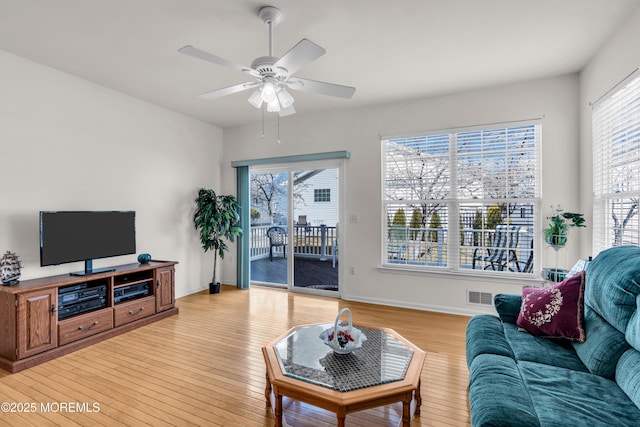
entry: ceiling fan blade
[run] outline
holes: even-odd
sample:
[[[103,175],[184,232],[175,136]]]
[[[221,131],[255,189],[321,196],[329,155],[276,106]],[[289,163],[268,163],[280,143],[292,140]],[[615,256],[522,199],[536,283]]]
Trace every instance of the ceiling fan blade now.
[[[259,82],[249,82],[211,91],[197,96],[203,99],[210,100],[214,99],[235,93],[250,89],[259,85]]]
[[[289,107],[280,109],[279,115],[280,117],[284,117],[295,114],[296,112],[293,106],[291,106]]]
[[[295,77],[294,79],[289,79],[286,83],[291,89],[315,93],[349,99],[355,92],[356,88],[352,87],[317,81]]]
[[[307,39],[303,39],[282,56],[272,67],[281,74],[288,76],[293,74],[304,66],[326,53],[325,49]]]
[[[188,45],[178,49],[178,52],[183,54],[207,61],[233,69],[242,72],[246,73],[259,78],[260,76],[259,72],[251,68],[225,59],[201,50],[194,47],[190,45]]]

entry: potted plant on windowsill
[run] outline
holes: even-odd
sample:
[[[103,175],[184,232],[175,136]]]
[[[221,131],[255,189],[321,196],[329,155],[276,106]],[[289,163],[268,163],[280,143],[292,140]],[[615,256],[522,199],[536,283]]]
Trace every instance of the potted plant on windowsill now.
[[[210,293],[218,293],[220,289],[220,283],[216,281],[217,258],[223,259],[228,247],[224,239],[234,242],[235,238],[244,232],[239,225],[240,218],[239,211],[240,206],[234,196],[230,195],[217,195],[213,189],[199,189],[197,198],[195,199],[196,207],[193,219],[195,228],[199,233],[200,241],[205,252],[212,250],[214,251],[214,262],[212,280],[209,285]]]
[[[586,227],[585,220],[582,214],[565,212],[558,206],[555,210],[555,214],[548,218],[549,219],[549,223],[548,227],[544,229],[545,241],[557,250],[566,245],[569,227]]]

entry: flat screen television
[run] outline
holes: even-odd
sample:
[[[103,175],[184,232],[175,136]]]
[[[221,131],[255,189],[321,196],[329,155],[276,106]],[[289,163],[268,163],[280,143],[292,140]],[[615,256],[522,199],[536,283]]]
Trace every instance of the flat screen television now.
[[[110,268],[93,269],[92,260],[136,253],[135,224],[135,211],[40,211],[40,266],[47,266],[73,262],[84,261],[85,265],[84,271],[70,273],[74,275],[85,275],[114,270]]]

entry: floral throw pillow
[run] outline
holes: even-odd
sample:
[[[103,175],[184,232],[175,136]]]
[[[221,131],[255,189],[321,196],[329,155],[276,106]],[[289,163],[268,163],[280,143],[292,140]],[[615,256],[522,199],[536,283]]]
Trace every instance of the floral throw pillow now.
[[[522,304],[516,324],[533,335],[546,338],[562,338],[583,343],[586,338],[584,327],[584,298],[585,272],[583,271],[553,286],[539,288],[525,287],[522,292]]]

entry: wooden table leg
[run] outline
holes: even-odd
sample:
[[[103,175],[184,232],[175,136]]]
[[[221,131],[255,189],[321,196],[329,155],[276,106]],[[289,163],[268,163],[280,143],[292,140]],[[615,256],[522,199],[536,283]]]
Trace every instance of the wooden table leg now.
[[[275,426],[280,427],[283,425],[282,418],[282,395],[279,394],[277,387],[272,387],[271,382],[267,371],[266,377],[265,396],[267,405],[272,409],[271,395],[273,390],[275,402],[275,408],[273,408],[275,421]]]
[[[422,404],[421,391],[421,379],[419,379],[417,388],[415,391],[416,406],[415,410],[415,414],[418,415],[420,414],[421,404]]]
[[[345,427],[346,411],[343,407],[339,407],[337,411],[336,410],[337,422],[337,426],[340,427]]]
[[[276,388],[274,393],[275,397],[275,426],[277,427],[281,427],[283,426],[283,422],[282,417],[283,416],[282,409],[282,395],[280,395],[277,388]]]
[[[266,404],[271,407],[271,396],[272,388],[269,376],[267,371],[266,376],[266,383],[265,390],[264,394],[266,399]]]
[[[411,422],[411,397],[413,393],[411,393],[409,398],[407,401],[406,399],[402,401],[403,412],[402,415],[402,426],[405,427],[409,427]]]

